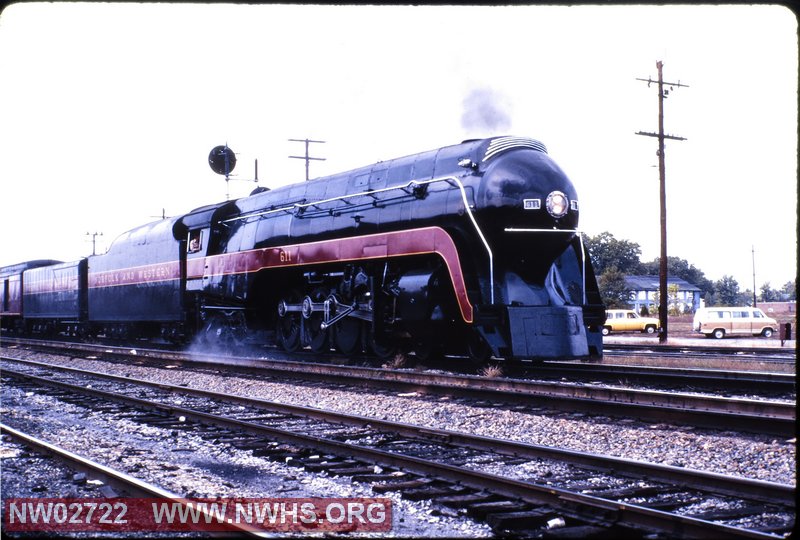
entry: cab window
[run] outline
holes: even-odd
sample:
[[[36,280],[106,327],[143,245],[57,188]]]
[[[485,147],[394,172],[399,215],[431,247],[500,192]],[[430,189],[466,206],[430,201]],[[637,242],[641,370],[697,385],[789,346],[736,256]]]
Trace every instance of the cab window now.
[[[188,242],[187,253],[194,253],[199,252],[202,248],[202,231],[200,230],[190,232]]]

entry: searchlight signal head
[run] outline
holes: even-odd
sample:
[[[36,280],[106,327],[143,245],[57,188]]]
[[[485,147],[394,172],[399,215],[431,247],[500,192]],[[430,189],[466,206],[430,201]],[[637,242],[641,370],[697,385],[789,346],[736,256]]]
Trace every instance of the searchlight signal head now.
[[[233,170],[236,164],[236,157],[234,152],[226,145],[221,145],[213,148],[210,153],[208,158],[211,169],[218,174],[228,176]]]

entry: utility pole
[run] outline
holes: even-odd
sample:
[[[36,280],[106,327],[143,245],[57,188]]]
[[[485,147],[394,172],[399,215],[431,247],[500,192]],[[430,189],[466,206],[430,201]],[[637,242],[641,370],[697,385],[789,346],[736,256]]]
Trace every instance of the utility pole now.
[[[753,308],[757,307],[756,298],[756,282],[755,263],[754,244],[752,247],[751,245],[752,255],[753,280]]]
[[[667,342],[668,331],[667,250],[666,213],[665,166],[665,139],[686,140],[686,138],[664,134],[663,101],[674,87],[685,87],[689,86],[679,83],[667,83],[663,82],[662,62],[657,60],[656,65],[658,72],[658,80],[654,81],[650,79],[636,79],[648,83],[648,87],[655,81],[658,85],[659,110],[658,119],[658,133],[644,132],[637,132],[636,134],[659,138],[659,146],[657,154],[659,158],[660,206],[661,243],[660,250],[659,285],[659,318],[660,324],[659,343]],[[669,86],[669,90],[664,89],[665,84]]]
[[[324,161],[326,158],[309,157],[309,143],[325,143],[325,141],[314,140],[304,139],[287,139],[291,142],[305,142],[305,156],[289,156],[290,158],[303,159],[305,160],[305,180],[308,181],[309,179],[309,161],[314,160]]]
[[[103,236],[103,232],[97,232],[91,233],[87,232],[86,235],[88,236],[92,236],[92,241],[93,247],[92,256],[96,255],[96,237],[99,236]]]

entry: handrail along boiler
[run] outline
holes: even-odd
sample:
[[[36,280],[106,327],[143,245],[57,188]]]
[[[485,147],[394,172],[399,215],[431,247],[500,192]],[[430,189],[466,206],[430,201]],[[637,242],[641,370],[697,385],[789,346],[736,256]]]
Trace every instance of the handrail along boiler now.
[[[157,334],[180,342],[199,337],[232,343],[269,335],[288,352],[307,347],[318,353],[334,348],[347,355],[370,351],[386,357],[398,349],[413,350],[420,358],[442,353],[466,353],[474,359],[498,358],[519,359],[601,356],[604,312],[592,266],[577,230],[579,207],[575,188],[538,140],[518,137],[496,137],[476,140],[374,164],[348,172],[269,190],[260,187],[247,197],[199,208],[187,214],[150,223],[119,236],[104,255],[91,256],[74,263],[41,262],[0,269],[4,286],[0,315],[4,328],[28,331],[44,330],[119,337]]]

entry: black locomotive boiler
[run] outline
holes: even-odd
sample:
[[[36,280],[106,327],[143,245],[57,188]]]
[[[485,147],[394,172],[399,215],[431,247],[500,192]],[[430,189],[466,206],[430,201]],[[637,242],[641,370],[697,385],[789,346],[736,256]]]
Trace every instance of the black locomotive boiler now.
[[[253,336],[271,336],[285,350],[339,351],[347,356],[367,351],[383,356],[405,349],[421,357],[444,353],[465,354],[480,360],[493,356],[506,359],[575,358],[601,355],[604,312],[592,266],[577,230],[579,207],[576,189],[539,141],[516,137],[496,137],[463,143],[378,163],[352,171],[270,190],[259,188],[248,197],[207,206],[178,217],[160,220],[122,234],[105,253],[70,263],[34,261],[0,269],[3,328],[28,332],[43,331],[119,337],[160,336],[181,342],[197,338],[233,344],[253,340]]]

